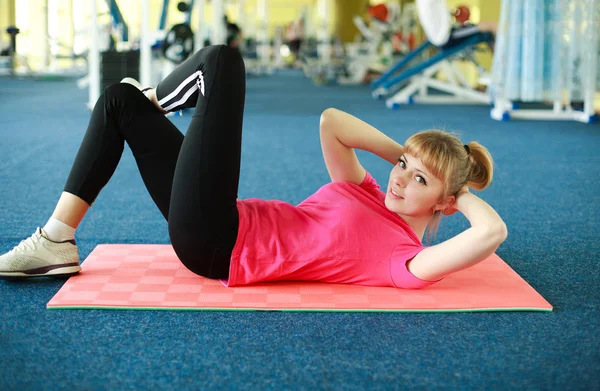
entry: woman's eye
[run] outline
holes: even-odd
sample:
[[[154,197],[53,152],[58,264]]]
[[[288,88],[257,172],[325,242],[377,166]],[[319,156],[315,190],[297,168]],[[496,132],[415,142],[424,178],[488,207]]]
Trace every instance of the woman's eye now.
[[[421,176],[417,176],[416,178],[417,182],[421,183],[422,184],[426,185],[426,183],[425,179]]]
[[[401,168],[405,168],[406,164],[402,159],[399,159],[398,163]]]

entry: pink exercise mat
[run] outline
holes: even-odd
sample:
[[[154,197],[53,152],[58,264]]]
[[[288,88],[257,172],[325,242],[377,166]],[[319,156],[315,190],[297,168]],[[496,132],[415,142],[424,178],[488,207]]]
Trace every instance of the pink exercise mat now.
[[[408,290],[385,287],[372,287],[314,282],[277,282],[230,288],[224,286],[221,282],[200,277],[187,270],[178,260],[170,245],[98,245],[83,263],[81,273],[69,279],[47,305],[48,309],[97,309],[242,310],[330,311],[419,312],[469,311],[552,311],[552,306],[500,258],[495,254],[474,267],[447,277],[441,282],[422,290]]]

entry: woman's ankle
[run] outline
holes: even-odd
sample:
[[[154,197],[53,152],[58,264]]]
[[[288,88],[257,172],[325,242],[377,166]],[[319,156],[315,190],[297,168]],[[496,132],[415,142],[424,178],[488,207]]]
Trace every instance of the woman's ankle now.
[[[53,213],[52,213],[51,217],[58,220],[75,229],[77,228],[87,212],[90,206],[82,199],[70,193],[63,191]]]
[[[63,242],[71,240],[74,240],[74,236],[76,228],[72,227],[65,223],[53,217],[51,217],[45,225],[43,229],[47,236],[51,241],[58,242]]]

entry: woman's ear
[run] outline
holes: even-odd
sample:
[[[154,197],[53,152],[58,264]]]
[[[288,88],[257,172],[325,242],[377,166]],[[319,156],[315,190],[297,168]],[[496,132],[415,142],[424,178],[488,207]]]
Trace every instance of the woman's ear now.
[[[438,203],[434,206],[434,210],[439,210],[443,211],[447,209],[452,207],[456,199],[456,197],[452,195],[453,196],[447,196],[442,202]]]

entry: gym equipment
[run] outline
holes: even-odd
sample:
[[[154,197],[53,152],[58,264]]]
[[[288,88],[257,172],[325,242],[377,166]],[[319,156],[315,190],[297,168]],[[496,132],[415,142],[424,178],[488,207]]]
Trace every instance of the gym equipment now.
[[[360,40],[344,45],[345,53],[343,75],[339,75],[338,80],[339,84],[359,84],[364,83],[370,71],[381,73],[388,69],[394,57],[398,52],[394,53],[394,44],[392,38],[397,32],[402,38],[402,32],[407,40],[411,37],[411,28],[409,20],[416,20],[416,8],[410,4],[405,5],[401,13],[399,4],[390,3],[390,5],[380,4],[369,9],[369,13],[374,18],[368,27],[362,18],[357,15],[352,19],[361,34]],[[400,52],[407,47],[401,38],[400,42],[396,43]]]
[[[191,9],[187,3],[183,2],[178,2],[177,7],[177,9],[181,12],[186,12]]]
[[[464,76],[454,62],[465,58],[475,64],[481,73],[482,69],[473,57],[473,52],[480,43],[491,45],[494,38],[491,33],[479,32],[460,40],[447,44],[451,33],[450,13],[444,0],[417,0],[416,4],[419,18],[428,39],[419,47],[410,53],[371,84],[373,98],[380,99],[386,97],[386,107],[395,109],[404,104],[416,102],[457,103],[472,103],[491,104],[489,92],[481,92],[471,87]],[[435,51],[431,57],[409,68],[409,64],[430,49]],[[443,81],[436,77],[439,72],[444,74],[447,80]],[[430,93],[430,89],[441,91],[444,95]]]
[[[76,19],[73,14],[73,7],[68,7],[67,11],[58,4],[65,2],[49,1],[44,1],[37,6],[29,4],[35,8],[41,8],[41,12],[36,20],[37,26],[29,26],[26,40],[34,39],[35,44],[26,48],[24,54],[35,58],[35,69],[31,69],[27,60],[23,55],[15,55],[11,62],[11,74],[39,79],[50,80],[79,77],[85,74],[87,66],[87,49],[84,42],[81,38],[82,34],[82,28],[77,29],[77,23],[82,19]],[[98,28],[97,23],[92,23],[85,29]],[[19,29],[13,27],[14,34],[19,34]],[[81,47],[76,49],[78,42]],[[39,31],[32,36],[33,31]],[[30,12],[34,13],[33,8]]]
[[[20,33],[20,29],[14,26],[9,26],[6,30],[10,37],[10,42],[7,51],[6,55],[13,56],[16,52],[16,38],[19,33]]]
[[[239,44],[238,40],[241,36],[241,32],[242,33],[240,28],[237,24],[230,22],[226,16],[224,20],[226,27],[227,35],[226,44],[231,47],[236,44]]]
[[[558,1],[535,1],[522,3],[502,1],[499,27],[497,35],[492,75],[493,94],[495,99],[491,117],[497,120],[506,120],[513,118],[551,120],[573,120],[585,123],[595,122],[599,118],[594,112],[594,96],[600,84],[600,72],[598,68],[600,61],[599,33],[600,29],[600,0]],[[526,108],[531,104],[537,104],[538,108]]]
[[[318,40],[314,38],[309,38],[303,44],[299,52],[298,59],[304,73],[309,78],[317,85],[335,85],[339,83],[339,78],[348,75],[345,63],[345,55],[343,46],[340,40],[335,38],[324,40]]]
[[[195,50],[195,34],[191,27],[191,15],[193,4],[193,0],[188,3],[183,1],[177,2],[177,10],[183,13],[184,18],[183,22],[175,24],[168,31],[160,43],[161,53],[166,59],[175,64],[180,64],[192,54]],[[164,31],[167,19],[169,0],[164,0],[162,12],[159,27],[161,31]]]
[[[331,37],[329,31],[329,21],[331,17],[331,9],[327,0],[316,0],[316,14],[314,32],[306,25],[306,37],[302,45],[298,54],[298,61],[307,77],[312,79],[315,84],[319,85],[336,83],[337,75],[343,68],[343,49],[337,40]],[[304,21],[308,22],[308,18]]]
[[[389,14],[389,10],[387,6],[382,3],[377,5],[371,6],[368,7],[368,12],[370,16],[376,20],[382,21],[383,22],[387,22]]]
[[[68,280],[47,305],[47,309],[93,309],[200,310],[247,310],[324,311],[407,312],[507,311],[552,311],[552,306],[497,255],[493,255],[475,266],[448,276],[441,281],[424,289],[417,290],[315,282],[281,282],[265,283],[229,288],[219,281],[207,279],[191,272],[180,262],[170,245],[159,245],[118,244],[114,245],[98,245],[82,264],[82,272]]]
[[[140,55],[139,51],[106,51],[100,53],[100,84],[102,91],[104,89],[112,84],[119,83],[124,77],[131,77],[137,80],[139,79],[140,69]]]
[[[6,29],[6,33],[10,36],[9,41],[9,46],[4,49],[0,52],[0,75],[21,76],[31,74],[32,70],[26,57],[18,54],[16,40],[17,35],[20,33],[20,29],[15,26],[10,26]]]
[[[162,52],[165,58],[177,64],[181,63],[193,53],[194,49],[194,34],[189,24],[181,23],[173,26],[167,34],[162,44]]]
[[[392,48],[390,40],[386,40],[387,25],[384,21],[372,23],[368,28],[361,17],[355,16],[352,20],[361,33],[361,41],[344,44],[345,56],[344,61],[343,74],[338,76],[338,82],[341,84],[360,84],[364,83],[366,75],[371,67],[379,67],[392,57]],[[388,13],[380,10],[378,15],[387,17]],[[379,5],[384,7],[384,4]]]
[[[15,69],[16,45],[16,36],[21,32],[18,28],[14,26],[9,26],[6,30],[10,37],[9,42],[9,46],[5,49],[0,52],[0,74],[8,74],[13,75]]]
[[[457,23],[461,25],[465,24],[469,21],[470,17],[470,12],[469,8],[463,5],[459,5],[455,10],[453,14]]]
[[[119,31],[119,37],[121,41],[126,42],[129,40],[129,35],[128,26],[125,21],[121,13],[116,0],[105,0],[109,8],[109,11],[112,17],[113,25],[115,30]]]
[[[366,83],[373,75],[382,73],[389,68],[396,58],[408,51],[409,45],[414,44],[414,28],[417,20],[416,9],[413,4],[405,4],[402,8],[395,1],[387,4],[381,4],[368,8],[371,19],[368,25],[361,16],[355,15],[352,20],[360,33],[353,42],[343,44],[337,40],[321,41],[309,39],[304,43],[299,57],[302,61],[305,74],[317,84],[335,84],[352,85]]]

